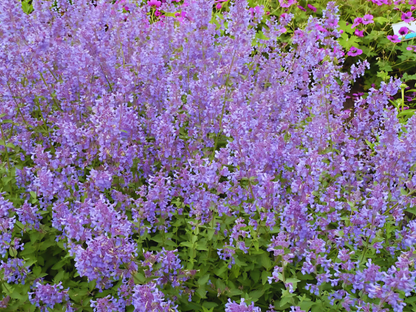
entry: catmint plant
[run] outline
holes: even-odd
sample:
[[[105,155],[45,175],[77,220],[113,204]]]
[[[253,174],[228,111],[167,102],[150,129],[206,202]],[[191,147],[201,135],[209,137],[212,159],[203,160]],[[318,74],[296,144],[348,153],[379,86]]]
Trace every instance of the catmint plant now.
[[[370,88],[367,95],[357,95],[351,112],[343,109],[352,82],[363,76],[370,62],[358,60],[345,72],[344,59],[361,55],[359,46],[345,51],[340,43],[339,10],[334,2],[328,2],[320,17],[310,16],[304,27],[289,31],[293,14],[265,18],[263,6],[250,10],[246,1],[140,1],[34,0],[32,14],[26,14],[14,0],[0,2],[0,71],[1,185],[0,206],[1,306],[11,310],[56,309],[91,311],[298,311],[337,310],[410,311],[415,308],[415,207],[416,119],[410,115],[405,121],[393,106],[390,101],[401,88],[401,80],[392,78],[380,83],[380,88]],[[376,18],[366,13],[357,25],[373,25]],[[279,1],[282,8],[293,8],[296,1]],[[290,35],[290,44],[281,45],[281,38]],[[261,36],[255,31],[261,23],[264,27]]]

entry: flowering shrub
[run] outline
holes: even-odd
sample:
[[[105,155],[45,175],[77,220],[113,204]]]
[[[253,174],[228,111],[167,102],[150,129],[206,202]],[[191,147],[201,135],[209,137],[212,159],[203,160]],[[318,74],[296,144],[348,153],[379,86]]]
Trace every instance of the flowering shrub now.
[[[341,35],[338,41],[345,50],[348,56],[343,65],[343,71],[349,71],[351,66],[359,59],[368,61],[371,66],[367,69],[363,78],[357,83],[357,87],[367,91],[372,87],[380,86],[381,81],[389,81],[390,77],[400,78],[411,87],[416,83],[416,55],[413,48],[415,39],[406,40],[393,33],[392,24],[402,22],[410,23],[415,20],[414,12],[416,8],[416,0],[373,0],[361,1],[357,0],[341,1],[336,0],[336,4],[340,9],[340,20],[339,24]],[[294,14],[292,21],[286,28],[285,34],[280,37],[281,43],[290,43],[293,34],[297,27],[304,27],[309,16],[322,17],[322,12],[325,8],[328,1],[324,0],[273,1],[261,0],[250,0],[250,5],[254,7],[263,4],[269,16],[281,17],[283,15]],[[416,93],[409,90],[405,99],[408,106],[415,106]],[[398,32],[403,36],[410,32],[409,28],[405,26]],[[263,25],[259,29],[260,36]]]
[[[342,109],[351,83],[363,74],[370,64],[365,61],[353,64],[349,73],[341,72],[344,56],[339,40],[337,7],[330,1],[321,18],[310,18],[304,29],[295,29],[290,47],[282,47],[279,39],[293,16],[288,14],[278,20],[271,15],[261,38],[256,33],[264,8],[250,10],[246,1],[224,4],[230,10],[217,17],[212,15],[218,0],[116,2],[80,0],[34,1],[34,11],[26,16],[15,0],[0,1],[0,86],[1,164],[0,205],[1,307],[10,311],[43,309],[74,311],[327,311],[411,311],[415,309],[415,251],[416,233],[415,208],[416,117],[402,117],[404,102],[389,102],[398,90],[405,91],[399,80],[392,79],[355,101],[355,115]]]

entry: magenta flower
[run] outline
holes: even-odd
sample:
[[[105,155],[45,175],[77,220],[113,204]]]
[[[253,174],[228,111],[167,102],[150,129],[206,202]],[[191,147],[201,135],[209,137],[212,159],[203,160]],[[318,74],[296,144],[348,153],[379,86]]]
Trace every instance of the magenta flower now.
[[[387,39],[394,43],[399,43],[400,41],[400,40],[397,35],[389,35],[388,34]]]
[[[402,13],[401,18],[404,22],[408,23],[413,21],[415,19],[412,16],[412,12],[410,11],[406,13]]]
[[[384,4],[389,5],[389,4],[388,0],[372,0],[373,3],[378,5],[379,6],[383,5]]]
[[[409,29],[406,27],[401,27],[399,30],[399,34],[402,36],[404,36],[409,33]]]
[[[315,24],[315,29],[316,29],[322,32],[326,32],[327,30],[320,25],[319,24]]]
[[[301,10],[306,12],[306,9],[304,8],[300,5],[298,5],[298,8],[301,9]]]
[[[366,15],[362,18],[362,23],[365,25],[372,23],[374,23],[373,19],[373,15],[368,14]]]
[[[281,7],[285,7],[287,8],[291,6],[296,3],[296,0],[279,0],[279,3]]]
[[[364,30],[363,32],[363,30],[361,31],[357,29],[356,29],[354,33],[355,35],[359,37],[363,37]]]
[[[356,56],[361,55],[363,51],[362,50],[357,48],[353,46],[352,46],[347,54],[349,56]]]
[[[160,7],[161,3],[161,1],[155,0],[150,0],[148,3],[149,6],[154,6],[158,8]]]
[[[308,4],[307,7],[314,12],[318,11],[317,10],[317,8],[310,4]]]
[[[408,46],[406,49],[406,50],[411,51],[412,51],[416,52],[416,46]]]
[[[363,22],[362,18],[359,17],[354,19],[354,23],[352,24],[351,28],[354,28],[359,25]]]

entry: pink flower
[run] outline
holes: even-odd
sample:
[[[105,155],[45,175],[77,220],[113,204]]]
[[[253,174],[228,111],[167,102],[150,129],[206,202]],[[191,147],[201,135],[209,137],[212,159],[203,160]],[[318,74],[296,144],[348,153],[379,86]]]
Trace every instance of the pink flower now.
[[[281,7],[285,7],[287,8],[291,6],[296,3],[296,0],[279,0],[280,5]]]
[[[401,36],[405,36],[407,33],[408,35],[409,29],[406,27],[402,27],[399,29],[399,33]]]
[[[179,22],[183,22],[184,21],[186,16],[187,16],[187,13],[184,11],[180,12],[175,13],[175,17],[177,17],[177,19]]]
[[[221,9],[222,8],[222,4],[221,3],[217,3],[216,8],[217,9]]]
[[[310,4],[308,4],[307,7],[314,12],[318,11],[317,10],[317,8]]]
[[[388,0],[372,0],[373,3],[378,5],[379,6],[383,5],[384,4],[389,5],[389,4]]]
[[[352,46],[347,54],[347,55],[352,56],[356,56],[361,55],[363,51],[362,50],[357,48],[353,46]]]
[[[397,35],[389,35],[388,34],[387,39],[394,43],[399,43],[400,41],[400,40]]]
[[[413,21],[415,19],[412,16],[412,12],[410,11],[406,13],[402,13],[401,18],[404,22],[408,23]]]
[[[253,16],[257,14],[258,15],[261,13],[260,6],[257,6],[253,8],[249,8],[249,11],[251,14]]]
[[[355,35],[359,37],[363,37],[363,32],[365,31],[361,31],[357,29],[356,29],[354,33]]]
[[[316,29],[322,32],[326,32],[327,30],[320,25],[319,24],[315,24],[315,29]]]
[[[372,23],[374,23],[373,19],[373,15],[368,14],[366,15],[362,18],[362,22],[364,25]]]
[[[159,17],[161,14],[162,13],[158,10],[155,10],[155,16]]]
[[[416,46],[408,46],[406,49],[406,50],[411,51],[412,51],[416,52]]]
[[[161,1],[155,0],[150,0],[147,4],[150,6],[157,6],[155,7],[159,8],[161,4]]]
[[[298,5],[298,8],[301,9],[301,10],[306,12],[306,9],[304,8],[300,5]]]
[[[354,19],[354,23],[352,24],[351,28],[354,28],[363,22],[362,18],[359,17]]]

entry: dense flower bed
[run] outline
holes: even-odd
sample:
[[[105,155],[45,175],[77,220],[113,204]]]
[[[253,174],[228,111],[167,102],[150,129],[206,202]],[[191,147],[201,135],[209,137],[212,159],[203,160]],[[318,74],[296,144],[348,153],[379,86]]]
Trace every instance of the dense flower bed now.
[[[370,63],[358,61],[348,74],[341,71],[345,56],[340,43],[338,8],[330,1],[321,19],[311,17],[304,29],[296,29],[289,47],[282,47],[279,39],[293,16],[288,14],[263,20],[263,7],[249,8],[246,1],[234,1],[222,15],[212,15],[218,0],[115,2],[82,0],[34,1],[34,12],[27,16],[15,0],[0,1],[0,123],[1,127],[0,240],[0,307],[9,311],[238,311],[411,311],[415,310],[416,176],[416,118],[404,115],[403,101],[388,102],[404,86],[394,78],[355,101],[354,112],[342,109],[352,82],[362,75]],[[260,22],[266,24],[261,39],[255,31]]]

